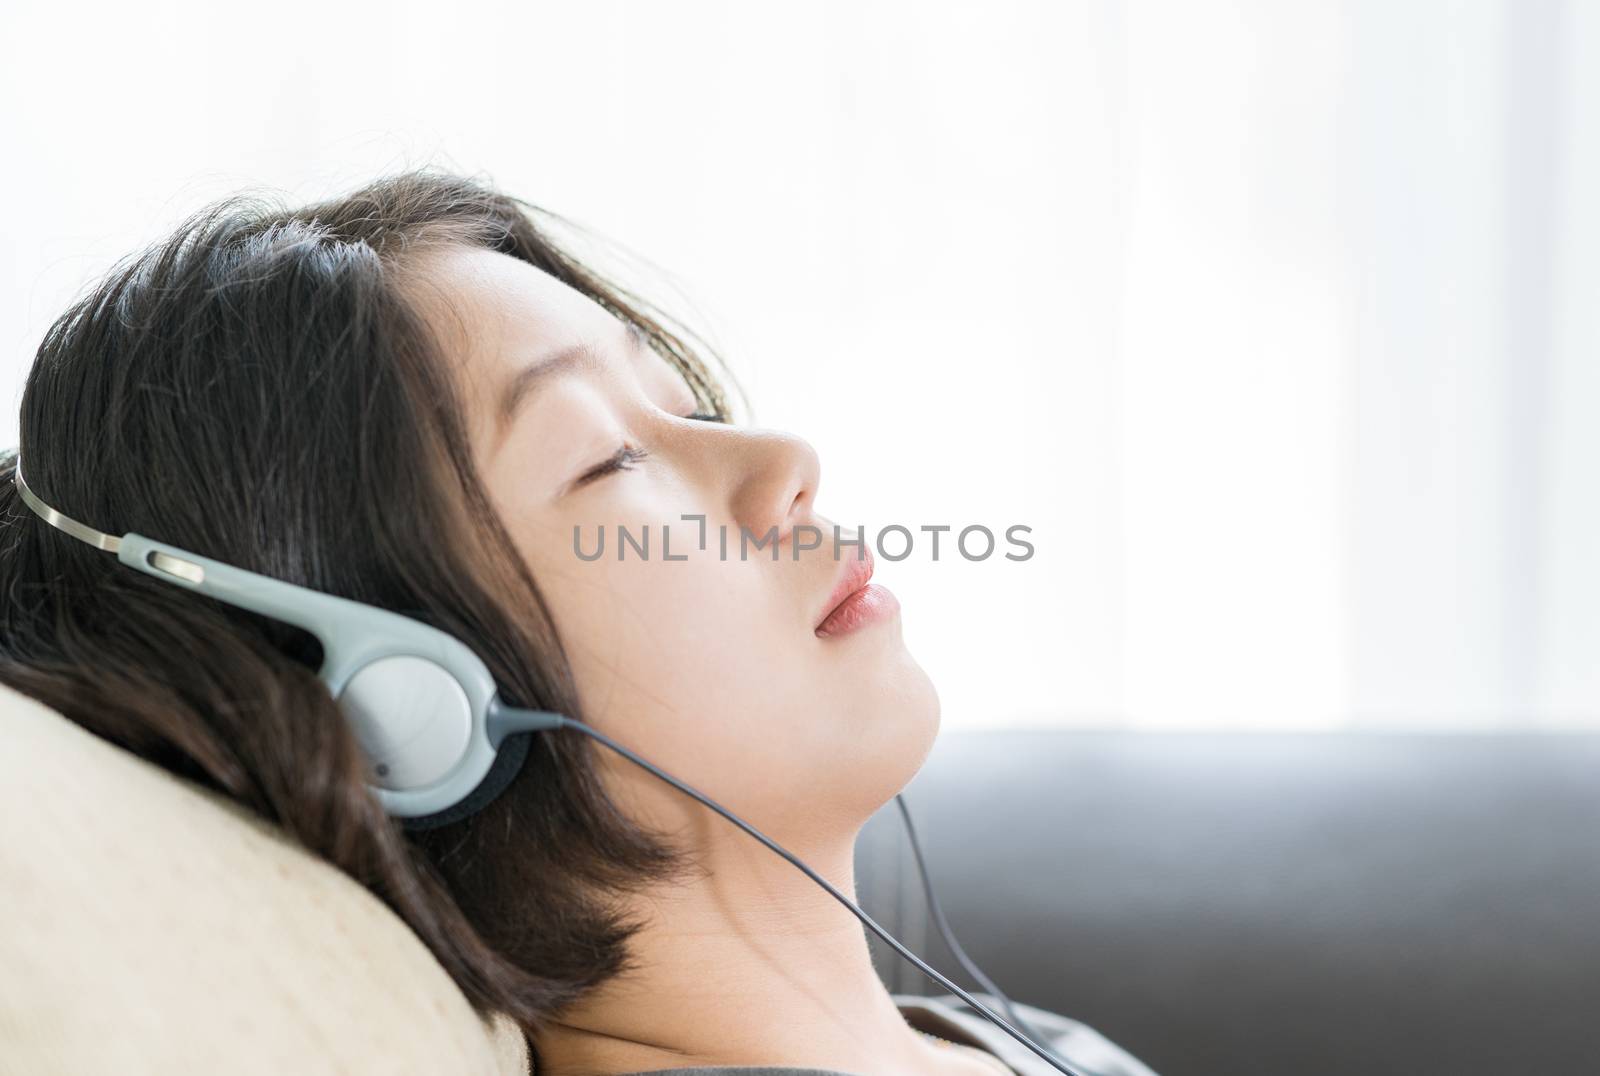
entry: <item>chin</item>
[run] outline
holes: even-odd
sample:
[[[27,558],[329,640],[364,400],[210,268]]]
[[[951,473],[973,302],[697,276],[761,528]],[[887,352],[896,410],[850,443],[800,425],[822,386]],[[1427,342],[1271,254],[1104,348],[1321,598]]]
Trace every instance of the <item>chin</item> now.
[[[863,819],[873,814],[903,789],[923,766],[935,742],[941,724],[941,704],[935,685],[921,665],[907,652],[903,651],[893,668],[886,670],[871,736],[862,738],[856,749],[867,773],[861,783],[858,811]]]
[[[907,653],[905,661],[909,667],[907,689],[909,697],[905,704],[908,723],[914,723],[920,730],[923,737],[920,749],[916,754],[915,765],[906,780],[920,770],[933,746],[940,728],[942,714],[941,701],[934,682],[918,662]]]

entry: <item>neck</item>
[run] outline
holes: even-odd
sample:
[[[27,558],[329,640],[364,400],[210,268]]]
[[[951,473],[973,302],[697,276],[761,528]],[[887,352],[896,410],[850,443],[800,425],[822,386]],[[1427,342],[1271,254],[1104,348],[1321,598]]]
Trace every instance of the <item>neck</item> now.
[[[625,910],[644,926],[629,944],[636,968],[602,985],[537,1034],[542,1073],[635,1072],[661,1068],[727,1065],[780,1065],[878,1073],[926,1073],[928,1044],[909,1027],[874,969],[863,924],[810,878],[742,833],[729,831],[708,844],[699,878],[649,892],[630,902]],[[842,839],[793,852],[854,902],[853,859],[855,831]]]

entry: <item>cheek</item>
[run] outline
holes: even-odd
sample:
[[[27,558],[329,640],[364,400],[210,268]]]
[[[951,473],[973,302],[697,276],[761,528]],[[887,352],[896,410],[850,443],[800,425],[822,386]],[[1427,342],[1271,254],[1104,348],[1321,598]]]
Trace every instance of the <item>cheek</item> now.
[[[539,576],[571,663],[587,720],[686,780],[735,796],[728,775],[750,772],[752,758],[775,756],[801,763],[809,757],[825,757],[838,743],[817,721],[818,648],[799,611],[812,565],[719,559],[714,538],[704,553],[696,549],[696,527],[680,542],[675,530],[672,549],[690,558],[679,562],[662,560],[658,528],[651,531],[650,560],[639,560],[630,547],[625,561],[616,560],[613,528],[607,528],[606,553],[589,564],[572,557],[543,566]],[[592,552],[594,528],[585,530]]]
[[[592,596],[570,621],[582,637],[568,646],[588,721],[775,836],[790,826],[837,828],[858,825],[909,781],[926,757],[938,728],[938,703],[932,685],[895,634],[852,640],[848,648],[823,644],[808,633],[792,605],[799,577],[784,578],[784,562],[596,563],[596,584],[585,589]],[[628,803],[655,820],[678,820],[695,809],[684,797],[620,760],[606,760]],[[803,800],[812,805],[808,821],[796,821],[792,805]]]
[[[925,757],[938,723],[937,698],[923,672],[900,642],[898,629],[829,645],[814,638],[808,620],[818,583],[815,563],[719,556],[714,525],[705,551],[699,551],[697,524],[675,526],[670,549],[687,560],[663,560],[659,525],[650,529],[649,559],[641,560],[632,548],[618,561],[615,526],[607,524],[604,554],[586,562],[574,553],[570,522],[560,542],[547,542],[530,558],[570,659],[586,721],[749,819],[782,825],[798,795],[835,810],[841,825],[866,818],[910,779]],[[602,765],[627,791],[624,799],[657,819],[680,819],[692,806],[685,798],[620,759],[602,758]],[[598,528],[587,523],[582,530],[584,548],[593,553]]]
[[[805,680],[806,640],[795,628],[793,608],[786,608],[784,579],[769,577],[776,565],[722,561],[696,553],[684,561],[663,561],[653,544],[650,559],[617,561],[612,552],[592,564],[570,566],[551,602],[591,717],[648,724],[651,710],[669,714],[674,724],[716,725],[731,708],[773,710],[794,697]]]

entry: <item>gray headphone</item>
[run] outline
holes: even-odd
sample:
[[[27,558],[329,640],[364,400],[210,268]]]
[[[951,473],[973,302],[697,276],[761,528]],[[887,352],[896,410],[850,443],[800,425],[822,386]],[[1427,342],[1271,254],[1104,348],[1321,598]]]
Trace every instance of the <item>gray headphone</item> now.
[[[318,672],[349,722],[372,767],[369,785],[389,815],[400,817],[408,828],[431,828],[471,815],[504,790],[522,766],[529,745],[523,732],[565,728],[581,732],[710,808],[806,874],[907,961],[1066,1076],[1086,1076],[1048,1046],[1015,1010],[1011,1001],[966,955],[948,927],[934,893],[904,798],[896,797],[937,927],[966,970],[1002,1002],[1011,1024],[910,951],[815,870],[728,809],[587,724],[561,714],[504,706],[488,668],[466,645],[438,629],[393,612],[253,573],[130,532],[118,537],[91,528],[46,505],[24,482],[19,453],[12,480],[26,505],[54,527],[94,547],[114,553],[120,562],[154,577],[307,630],[322,643],[324,658]]]
[[[18,457],[13,481],[24,502],[49,524],[95,547],[115,554],[119,562],[164,581],[308,630],[321,642],[324,658],[318,673],[341,708],[371,765],[369,785],[387,813],[412,822],[410,828],[431,828],[473,813],[506,787],[526,757],[526,737],[518,737],[502,756],[501,748],[512,733],[560,727],[570,721],[562,715],[501,707],[493,678],[479,657],[456,638],[414,619],[390,611],[243,570],[134,533],[115,537],[89,527],[50,507],[27,486]]]

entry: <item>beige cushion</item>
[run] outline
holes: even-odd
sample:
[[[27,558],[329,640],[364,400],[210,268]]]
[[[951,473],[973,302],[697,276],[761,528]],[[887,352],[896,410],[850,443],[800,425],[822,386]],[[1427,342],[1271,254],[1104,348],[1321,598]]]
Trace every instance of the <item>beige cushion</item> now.
[[[452,1073],[523,1074],[529,1070],[525,1045],[508,1018],[481,1023],[437,961],[400,919],[360,885],[230,802],[99,739],[45,706],[0,684],[0,1073],[50,1076],[60,1073]]]

